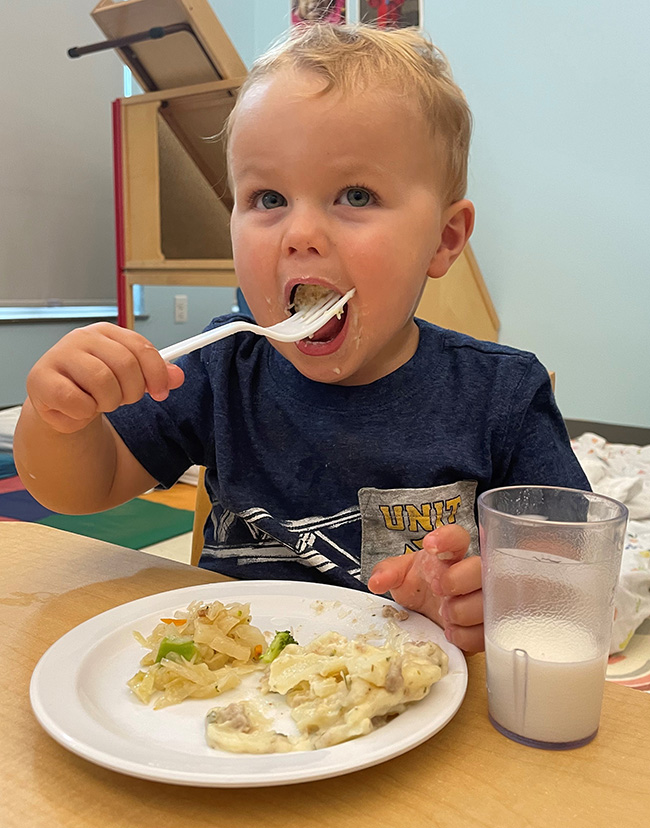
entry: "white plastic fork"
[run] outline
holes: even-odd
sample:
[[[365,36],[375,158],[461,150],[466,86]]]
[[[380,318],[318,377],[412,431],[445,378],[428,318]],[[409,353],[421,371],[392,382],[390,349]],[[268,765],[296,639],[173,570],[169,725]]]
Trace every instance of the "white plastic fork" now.
[[[226,324],[218,328],[196,335],[158,351],[165,361],[170,361],[241,331],[250,331],[278,341],[295,342],[308,337],[317,331],[334,316],[339,313],[356,291],[352,289],[343,296],[330,292],[311,307],[298,311],[287,319],[272,326],[264,327],[241,320]]]

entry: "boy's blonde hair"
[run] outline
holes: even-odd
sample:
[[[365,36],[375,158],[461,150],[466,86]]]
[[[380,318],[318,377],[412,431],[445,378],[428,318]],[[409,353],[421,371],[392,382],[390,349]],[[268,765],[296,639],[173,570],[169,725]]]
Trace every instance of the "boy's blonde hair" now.
[[[333,90],[343,93],[371,90],[382,92],[393,92],[402,98],[411,99],[421,111],[445,162],[442,185],[446,203],[452,203],[464,197],[467,185],[467,167],[472,121],[471,113],[463,93],[453,80],[451,70],[444,54],[416,29],[380,29],[364,24],[337,25],[321,23],[293,27],[287,39],[279,43],[255,61],[238,95],[238,102],[244,98],[247,91],[259,81],[277,71],[288,68],[309,70],[322,76],[327,82],[321,95]],[[230,137],[238,106],[236,102],[226,125],[226,141]]]

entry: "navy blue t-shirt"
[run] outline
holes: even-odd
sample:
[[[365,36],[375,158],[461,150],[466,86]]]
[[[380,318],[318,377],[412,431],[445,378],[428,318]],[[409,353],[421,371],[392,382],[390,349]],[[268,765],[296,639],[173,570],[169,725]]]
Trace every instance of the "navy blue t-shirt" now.
[[[262,337],[242,332],[180,359],[186,382],[161,403],[146,397],[109,415],[109,419],[139,462],[164,486],[171,486],[193,463],[206,466],[206,485],[214,508],[205,528],[205,548],[199,565],[238,578],[310,580],[362,588],[378,560],[420,548],[424,534],[441,525],[458,522],[472,535],[471,552],[478,552],[474,502],[481,492],[499,486],[519,484],[557,485],[585,489],[590,487],[573,453],[546,371],[533,354],[468,337],[418,320],[420,343],[413,358],[391,374],[365,386],[341,386],[318,383],[303,376]],[[228,315],[212,321],[211,328],[240,317]]]

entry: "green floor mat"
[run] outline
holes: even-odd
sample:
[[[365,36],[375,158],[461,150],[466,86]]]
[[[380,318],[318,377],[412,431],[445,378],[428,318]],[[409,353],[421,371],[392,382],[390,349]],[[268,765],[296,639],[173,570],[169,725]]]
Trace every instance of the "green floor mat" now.
[[[136,498],[116,508],[96,514],[78,516],[53,514],[37,521],[38,523],[134,549],[141,549],[148,546],[191,531],[193,522],[193,512],[174,508],[154,502]]]

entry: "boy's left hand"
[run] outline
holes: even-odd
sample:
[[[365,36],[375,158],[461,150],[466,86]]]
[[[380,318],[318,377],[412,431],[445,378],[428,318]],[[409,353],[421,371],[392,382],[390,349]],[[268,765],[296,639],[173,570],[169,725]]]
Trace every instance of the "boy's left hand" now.
[[[469,547],[470,535],[460,526],[446,525],[424,536],[422,549],[414,553],[384,559],[376,565],[368,582],[369,591],[380,594],[390,591],[393,599],[405,607],[422,613],[444,628],[446,639],[468,653],[484,650],[483,601],[481,585],[481,561],[479,556],[464,557]]]

